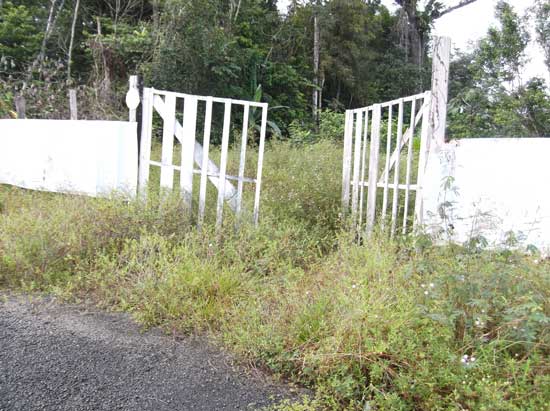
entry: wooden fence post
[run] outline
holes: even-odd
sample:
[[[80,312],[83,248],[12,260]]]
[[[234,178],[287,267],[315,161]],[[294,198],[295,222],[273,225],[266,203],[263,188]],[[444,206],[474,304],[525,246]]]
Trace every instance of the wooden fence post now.
[[[24,97],[20,95],[19,95],[15,97],[15,102],[17,117],[19,119],[25,119],[26,117],[26,102]]]
[[[449,75],[451,43],[451,39],[447,37],[435,37],[434,42],[432,70],[431,100],[430,117],[430,136],[438,148],[445,143],[445,135],[447,110]]]
[[[78,120],[77,99],[76,89],[70,89],[69,92],[69,97],[70,115],[70,119],[73,120]]]

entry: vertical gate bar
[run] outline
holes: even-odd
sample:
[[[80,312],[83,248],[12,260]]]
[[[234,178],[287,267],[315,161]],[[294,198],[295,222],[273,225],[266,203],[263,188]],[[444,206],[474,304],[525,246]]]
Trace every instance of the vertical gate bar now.
[[[365,177],[366,161],[367,159],[366,154],[368,146],[368,142],[369,116],[369,110],[368,107],[365,111],[365,120],[363,141],[362,150],[361,168],[360,187],[359,210],[359,220],[358,224],[361,228],[363,220],[363,205],[364,201],[365,181]]]
[[[147,186],[149,178],[150,159],[151,151],[152,129],[153,105],[153,90],[149,88],[143,88],[142,114],[141,135],[140,145],[138,187],[139,195],[145,200],[147,196]]]
[[[199,197],[198,227],[201,227],[203,223],[204,219],[206,199],[206,193],[208,177],[209,153],[210,140],[213,102],[212,97],[207,97],[206,102],[205,119],[203,139],[203,144],[201,168],[201,173]]]
[[[259,222],[259,217],[260,197],[262,178],[263,160],[264,154],[266,133],[267,123],[267,114],[268,106],[265,102],[263,106],[261,125],[258,159],[255,196],[254,207],[254,224],[257,226]]]
[[[393,202],[392,206],[391,229],[391,237],[395,234],[397,219],[398,204],[399,192],[399,183],[401,144],[402,137],[403,131],[403,99],[401,98],[398,104],[398,118],[397,133],[396,148],[395,148],[397,155],[395,164],[394,169],[394,181]]]
[[[391,147],[392,129],[392,115],[393,105],[389,105],[388,108],[387,138],[386,147],[385,169],[384,178],[383,200],[382,209],[381,224],[384,228],[387,210],[388,196],[390,168]]]
[[[346,110],[345,117],[344,145],[343,154],[342,188],[342,206],[344,214],[347,214],[349,207],[350,187],[352,152],[353,111],[351,110]]]
[[[249,111],[250,105],[248,104],[244,104],[243,121],[243,125],[241,142],[241,146],[239,168],[238,176],[237,195],[237,208],[236,210],[237,222],[239,222],[241,218],[242,210],[242,203],[243,181],[245,169],[246,161],[246,155],[248,132],[249,115]]]
[[[223,209],[225,198],[225,188],[227,164],[228,149],[230,129],[231,109],[231,99],[225,102],[224,120],[222,136],[221,155],[220,164],[219,181],[217,205],[217,211],[216,226],[218,229],[222,226],[223,218]]]
[[[181,193],[185,203],[189,210],[192,211],[193,185],[194,155],[196,135],[197,112],[198,100],[195,96],[186,96],[184,101],[183,122],[183,134],[181,142],[181,154],[180,183]]]
[[[167,93],[165,97],[165,110],[163,118],[163,126],[162,149],[161,165],[160,186],[161,188],[173,189],[173,175],[174,177],[173,158],[174,134],[176,102],[176,95],[172,93]]]
[[[413,150],[414,134],[416,111],[416,99],[413,99],[411,103],[411,114],[409,130],[410,130],[410,135],[408,140],[406,170],[406,186],[405,191],[404,212],[403,221],[402,234],[406,234],[407,227],[408,215],[410,196],[410,182],[411,178],[412,158]]]
[[[431,142],[430,129],[430,124],[431,92],[427,91],[425,95],[423,110],[423,115],[421,133],[421,139],[419,159],[417,181],[415,208],[414,229],[417,230],[419,225],[421,225],[423,221],[423,211],[422,192],[423,178]]]
[[[376,208],[376,197],[377,191],[378,169],[379,151],[380,139],[381,111],[380,104],[373,105],[373,115],[371,133],[371,142],[369,160],[369,173],[366,223],[366,234],[370,235],[374,228]]]
[[[355,225],[357,221],[358,202],[359,196],[359,179],[361,156],[361,147],[362,127],[362,123],[363,115],[362,111],[356,111],[355,130],[355,140],[353,166],[353,175],[352,198],[352,211],[351,209],[353,224]]]

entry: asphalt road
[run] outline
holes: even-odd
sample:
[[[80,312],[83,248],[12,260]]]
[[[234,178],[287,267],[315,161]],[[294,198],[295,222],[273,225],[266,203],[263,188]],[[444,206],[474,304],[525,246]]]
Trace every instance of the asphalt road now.
[[[213,347],[203,338],[174,338],[164,335],[158,330],[141,331],[139,326],[127,315],[118,313],[107,313],[94,309],[57,304],[53,299],[0,294],[0,410],[156,410],[257,410],[279,401],[290,393],[287,389],[275,385],[258,372],[242,371],[233,365],[230,356]]]

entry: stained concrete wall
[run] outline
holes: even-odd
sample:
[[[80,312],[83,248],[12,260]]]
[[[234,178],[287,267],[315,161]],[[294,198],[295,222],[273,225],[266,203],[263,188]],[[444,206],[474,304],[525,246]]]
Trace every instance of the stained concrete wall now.
[[[453,141],[430,153],[426,170],[423,193],[424,205],[424,222],[427,230],[443,238],[464,243],[472,238],[481,236],[488,241],[490,246],[496,247],[504,245],[512,238],[518,240],[520,246],[534,245],[548,254],[550,250],[550,138],[480,138]]]
[[[30,189],[57,192],[66,192],[96,196],[108,194],[114,190],[122,191],[129,195],[135,195],[137,182],[137,124],[128,122],[97,121],[39,120],[0,120],[0,184],[8,184]]]

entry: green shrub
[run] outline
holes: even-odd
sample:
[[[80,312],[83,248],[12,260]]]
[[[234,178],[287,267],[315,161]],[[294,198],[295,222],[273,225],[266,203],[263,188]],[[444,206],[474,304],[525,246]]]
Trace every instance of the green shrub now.
[[[294,144],[309,144],[320,141],[342,142],[344,137],[344,128],[345,122],[344,120],[345,114],[326,109],[319,113],[319,128],[317,133],[313,124],[303,120],[295,120],[289,125],[290,139]]]
[[[343,141],[344,135],[345,116],[344,113],[341,113],[330,110],[324,110],[320,112],[319,119],[319,133],[321,138],[327,140],[335,142],[339,142]]]

